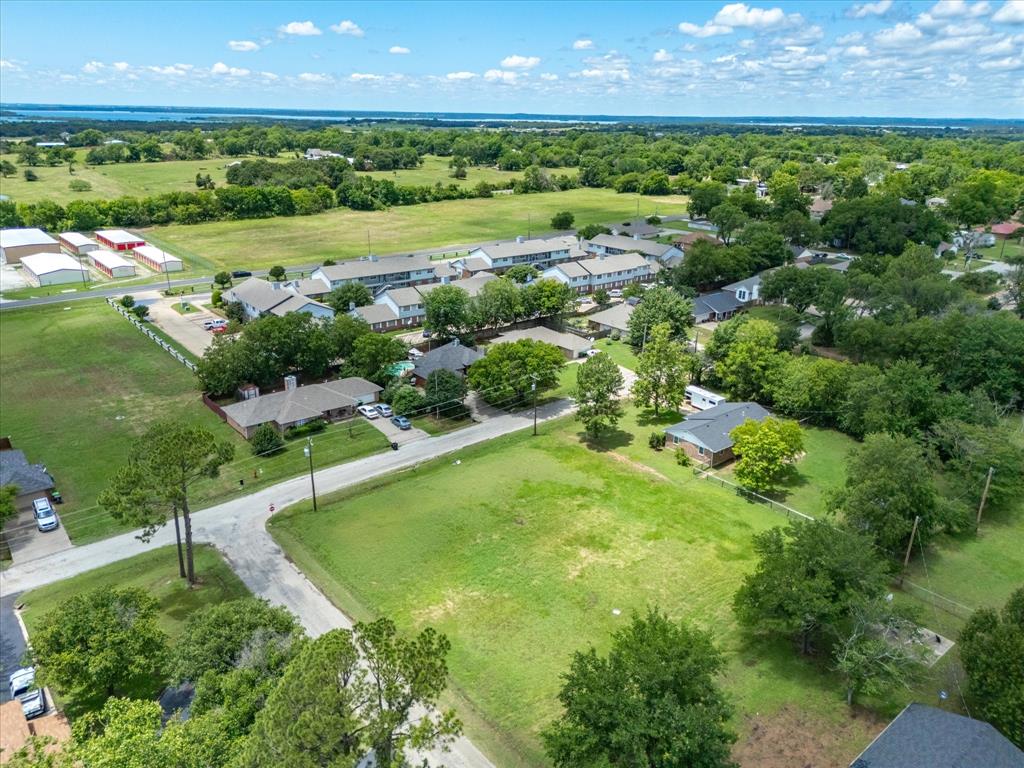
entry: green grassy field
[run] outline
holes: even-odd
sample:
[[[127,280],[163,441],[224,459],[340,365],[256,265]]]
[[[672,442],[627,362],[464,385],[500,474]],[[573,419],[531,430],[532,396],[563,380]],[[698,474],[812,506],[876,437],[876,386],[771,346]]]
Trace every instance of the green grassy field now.
[[[512,238],[532,228],[533,235],[549,230],[552,214],[567,209],[576,215],[576,225],[624,220],[636,215],[637,195],[620,195],[611,190],[588,188],[541,194],[500,196],[492,198],[451,201],[393,208],[385,211],[358,211],[338,209],[313,216],[218,222],[195,225],[173,225],[142,230],[143,236],[186,258],[197,255],[204,265],[229,268],[318,263],[329,258],[338,260],[366,255],[368,232],[372,251],[383,254]],[[641,214],[682,212],[685,208],[685,196],[640,199]]]
[[[46,464],[66,501],[60,515],[74,543],[85,543],[125,529],[95,505],[95,499],[115,470],[127,459],[128,442],[160,418],[172,418],[203,425],[236,446],[236,458],[223,468],[218,478],[202,481],[193,492],[193,509],[306,472],[308,467],[299,442],[289,442],[286,451],[272,457],[252,457],[247,443],[201,403],[194,375],[100,300],[9,311],[0,314],[0,348],[3,352],[3,383],[0,387],[0,434],[10,436],[15,447],[24,450],[30,461]],[[345,425],[335,425],[314,438],[316,466],[329,466],[388,448],[384,435],[360,421],[355,422],[351,438]]]
[[[510,187],[513,180],[522,177],[522,172],[503,171],[487,166],[471,166],[467,168],[467,175],[465,179],[456,179],[451,177],[449,163],[452,158],[424,155],[420,168],[384,171],[359,172],[360,175],[367,175],[377,179],[388,179],[399,185],[422,186],[432,186],[439,181],[442,185],[455,184],[465,187],[473,187],[483,181],[491,184]],[[577,172],[575,168],[546,169],[549,174],[575,176]]]
[[[24,593],[19,599],[25,606],[23,616],[30,635],[45,615],[66,600],[96,588],[108,586],[142,588],[159,602],[158,624],[168,635],[172,643],[180,636],[189,615],[202,607],[248,596],[249,591],[214,548],[200,544],[194,551],[196,569],[201,584],[190,590],[185,581],[179,577],[176,551],[174,547],[164,547]],[[142,681],[134,696],[151,699],[163,688],[163,681],[152,679]],[[74,701],[61,697],[70,717],[97,706],[101,702]]]
[[[785,522],[785,518],[676,466],[672,451],[653,452],[645,441],[651,429],[679,418],[673,413],[656,420],[629,407],[621,429],[593,445],[583,440],[578,423],[565,419],[542,426],[539,438],[523,432],[459,452],[459,465],[449,457],[338,495],[321,506],[313,527],[308,507],[290,509],[270,522],[271,531],[292,558],[338,604],[357,618],[388,614],[409,632],[430,625],[445,633],[453,643],[450,660],[456,704],[470,734],[500,766],[545,766],[538,731],[559,712],[555,694],[572,652],[592,644],[605,648],[610,632],[650,603],[712,629],[730,659],[724,682],[738,709],[735,725],[742,735],[737,754],[747,754],[758,735],[797,714],[804,727],[786,735],[788,742],[812,751],[815,765],[844,765],[879,728],[872,715],[851,718],[836,682],[812,664],[798,660],[788,645],[750,641],[734,624],[730,597],[753,564],[751,534]]]
[[[33,168],[39,179],[33,182],[25,181],[23,173],[25,167],[18,165],[17,175],[0,180],[0,192],[19,202],[27,203],[49,200],[63,205],[74,200],[111,199],[123,196],[141,197],[176,191],[196,191],[195,174],[209,175],[218,186],[226,184],[226,164],[233,161],[229,158],[210,158],[196,161],[179,160],[151,163],[122,163],[86,167],[83,162],[76,164],[74,175],[69,173],[67,166]],[[70,191],[68,184],[73,178],[88,182],[92,188],[84,192]],[[17,157],[3,154],[2,158],[17,163]]]

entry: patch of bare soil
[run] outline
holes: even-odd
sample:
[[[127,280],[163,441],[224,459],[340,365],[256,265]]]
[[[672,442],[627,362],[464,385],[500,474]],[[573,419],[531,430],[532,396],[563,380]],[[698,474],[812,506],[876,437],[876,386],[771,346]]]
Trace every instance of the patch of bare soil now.
[[[668,481],[668,478],[658,471],[648,466],[633,460],[616,452],[612,451],[607,454],[617,461],[627,465],[634,469],[653,476],[664,481]]]
[[[773,714],[766,716],[747,716],[745,726],[746,736],[741,738],[733,748],[732,755],[742,768],[846,768],[856,756],[884,727],[886,722],[870,711],[854,708],[840,724],[813,717],[789,705]]]

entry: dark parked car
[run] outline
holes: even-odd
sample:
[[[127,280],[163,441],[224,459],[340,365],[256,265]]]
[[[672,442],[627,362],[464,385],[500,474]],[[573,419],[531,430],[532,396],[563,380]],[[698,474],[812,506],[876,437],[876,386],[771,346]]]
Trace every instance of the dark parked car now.
[[[405,430],[411,429],[411,422],[406,417],[402,416],[396,416],[391,419],[392,423],[400,429]]]
[[[236,278],[251,277],[253,272],[246,270],[233,270],[231,273],[232,278]]]

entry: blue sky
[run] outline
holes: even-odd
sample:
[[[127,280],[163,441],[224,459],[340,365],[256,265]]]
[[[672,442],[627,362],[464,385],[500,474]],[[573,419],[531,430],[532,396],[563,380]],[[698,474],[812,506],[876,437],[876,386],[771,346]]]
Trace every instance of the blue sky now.
[[[0,97],[7,102],[352,109],[669,115],[839,115],[1024,117],[1024,0],[983,0],[737,3],[707,2],[284,3],[268,2],[58,2],[5,0],[0,6]]]

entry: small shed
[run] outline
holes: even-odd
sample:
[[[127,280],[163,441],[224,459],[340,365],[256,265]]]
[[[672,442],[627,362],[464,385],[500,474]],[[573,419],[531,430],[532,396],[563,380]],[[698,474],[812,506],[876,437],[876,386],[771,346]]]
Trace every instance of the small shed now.
[[[6,263],[11,264],[17,263],[25,256],[41,253],[60,253],[60,243],[38,228],[10,228],[0,230],[0,255]]]
[[[114,251],[130,251],[147,244],[144,239],[122,229],[115,229],[113,230],[101,230],[95,232],[96,238],[101,245]]]
[[[88,272],[79,261],[63,253],[39,253],[22,257],[21,263],[27,278],[39,286],[53,285],[88,281]]]
[[[144,244],[133,248],[135,258],[149,268],[159,273],[180,271],[184,268],[182,260],[169,254],[154,246]]]
[[[111,278],[133,277],[136,273],[135,265],[120,255],[105,249],[100,248],[88,252],[88,258],[96,269]]]
[[[62,249],[72,255],[81,256],[86,254],[101,247],[96,241],[78,232],[64,232],[59,235],[59,242]]]

